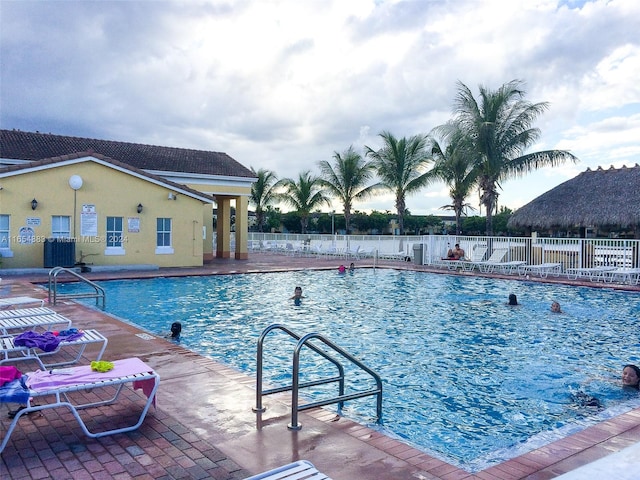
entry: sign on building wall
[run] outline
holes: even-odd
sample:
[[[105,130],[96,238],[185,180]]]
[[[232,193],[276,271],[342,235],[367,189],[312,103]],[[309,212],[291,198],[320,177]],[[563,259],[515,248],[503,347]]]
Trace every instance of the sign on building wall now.
[[[29,226],[22,226],[19,230],[18,242],[22,244],[34,244],[35,238],[35,233],[33,229]]]
[[[94,237],[98,235],[98,222],[95,204],[83,204],[81,214],[81,236],[91,237],[92,236]]]
[[[139,233],[140,229],[140,218],[138,217],[128,217],[127,222],[127,226],[129,234],[130,233]]]

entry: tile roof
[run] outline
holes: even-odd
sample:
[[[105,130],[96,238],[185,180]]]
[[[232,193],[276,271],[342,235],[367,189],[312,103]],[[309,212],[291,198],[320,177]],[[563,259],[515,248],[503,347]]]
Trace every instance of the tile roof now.
[[[113,141],[94,139],[3,129],[0,133],[0,158],[27,160],[35,161],[80,152],[94,152],[127,164],[139,169],[233,177],[255,178],[254,173],[225,153]]]
[[[181,193],[195,197],[199,199],[214,202],[214,197],[184,185],[166,179],[160,176],[149,173],[130,165],[93,152],[77,152],[69,154],[35,161],[28,163],[16,165],[12,165],[0,168],[0,174],[41,167],[54,166],[59,163],[61,163],[76,159],[82,159],[90,157],[138,175],[152,181],[171,188]]]

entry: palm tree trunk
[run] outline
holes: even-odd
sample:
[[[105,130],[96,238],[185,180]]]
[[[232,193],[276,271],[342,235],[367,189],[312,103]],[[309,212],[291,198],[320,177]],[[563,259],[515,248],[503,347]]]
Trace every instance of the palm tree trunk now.
[[[405,202],[403,198],[398,197],[396,203],[397,213],[398,217],[399,233],[401,236],[404,232],[404,213],[406,206]]]

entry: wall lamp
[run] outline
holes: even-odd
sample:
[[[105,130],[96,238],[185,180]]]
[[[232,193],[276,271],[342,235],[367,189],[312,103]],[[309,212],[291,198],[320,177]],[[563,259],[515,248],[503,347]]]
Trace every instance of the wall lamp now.
[[[176,200],[177,198],[176,194],[175,194],[172,192],[171,191],[168,195],[168,199],[171,200]]]
[[[143,205],[140,203],[139,203],[136,208],[138,214],[140,214],[143,210]]]
[[[31,202],[31,206],[32,210],[35,210],[37,208],[38,204],[37,200],[34,198]]]

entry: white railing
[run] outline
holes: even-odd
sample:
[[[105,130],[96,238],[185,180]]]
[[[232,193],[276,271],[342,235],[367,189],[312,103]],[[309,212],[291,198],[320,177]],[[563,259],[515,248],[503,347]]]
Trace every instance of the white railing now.
[[[603,267],[629,268],[636,269],[640,268],[640,240],[632,239],[589,239],[577,238],[569,239],[529,237],[445,236],[438,235],[408,236],[291,234],[278,234],[250,232],[248,236],[248,251],[285,253],[291,255],[320,256],[337,256],[347,258],[357,258],[372,257],[377,254],[377,258],[390,260],[413,261],[415,252],[421,252],[423,265],[440,265],[448,250],[458,243],[465,252],[465,257],[471,259],[473,254],[482,254],[482,260],[488,260],[494,252],[498,249],[503,262],[523,262],[527,265],[537,265],[555,263],[561,264],[561,270]]]

